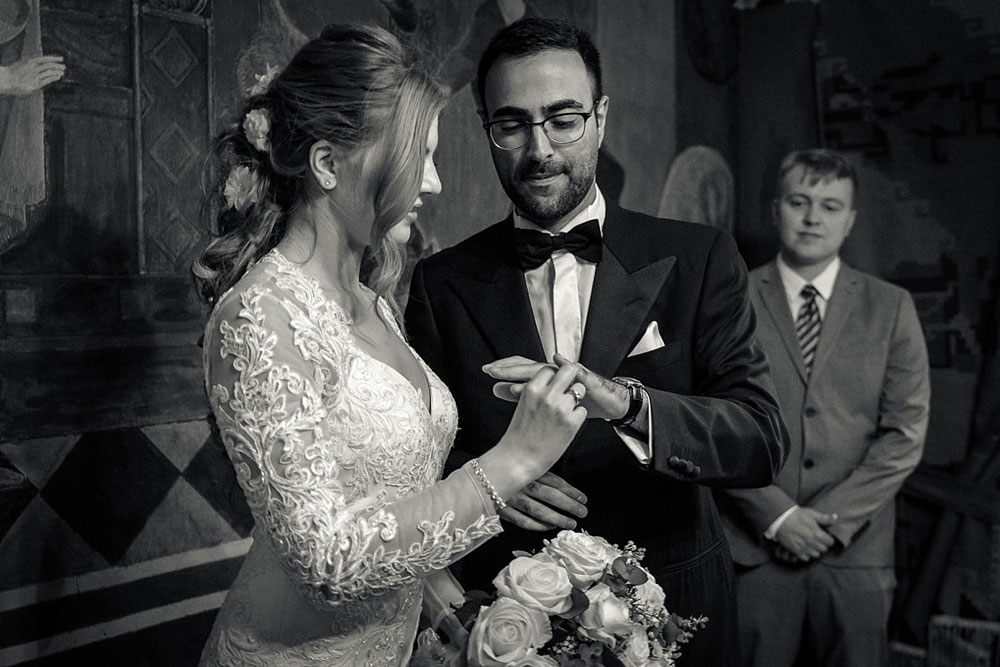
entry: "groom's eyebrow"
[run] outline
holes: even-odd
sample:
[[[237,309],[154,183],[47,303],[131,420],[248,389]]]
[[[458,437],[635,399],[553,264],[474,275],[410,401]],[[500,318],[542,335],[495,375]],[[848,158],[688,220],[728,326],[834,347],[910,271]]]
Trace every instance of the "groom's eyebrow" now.
[[[546,117],[562,111],[584,109],[583,105],[580,101],[573,99],[561,99],[545,105],[541,107],[542,116]],[[510,117],[523,117],[530,118],[531,114],[528,110],[520,107],[510,106],[503,106],[494,111],[493,118]]]

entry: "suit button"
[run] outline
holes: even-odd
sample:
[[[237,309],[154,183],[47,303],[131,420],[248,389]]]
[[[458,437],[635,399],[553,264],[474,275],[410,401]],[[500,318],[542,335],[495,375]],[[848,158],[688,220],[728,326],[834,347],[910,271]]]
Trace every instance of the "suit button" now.
[[[818,411],[814,408],[812,407],[809,407],[805,408],[804,413],[806,417],[812,417],[816,415]]]
[[[805,459],[803,462],[803,467],[806,469],[810,469],[815,465],[813,460],[811,459]]]

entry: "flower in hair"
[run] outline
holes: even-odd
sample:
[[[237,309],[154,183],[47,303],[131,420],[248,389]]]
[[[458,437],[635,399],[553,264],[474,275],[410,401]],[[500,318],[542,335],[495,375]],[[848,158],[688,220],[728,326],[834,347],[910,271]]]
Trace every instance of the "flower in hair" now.
[[[248,205],[257,203],[259,199],[258,183],[256,174],[248,166],[240,165],[231,169],[225,183],[223,191],[228,207],[233,208],[240,212],[244,211]]]
[[[253,96],[258,95],[266,91],[270,84],[279,72],[279,67],[267,64],[264,74],[254,74],[255,82],[250,91],[250,95]]]
[[[246,138],[254,147],[263,152],[268,152],[270,148],[270,144],[268,135],[270,128],[270,115],[267,109],[252,109],[246,115],[243,122],[243,128]]]

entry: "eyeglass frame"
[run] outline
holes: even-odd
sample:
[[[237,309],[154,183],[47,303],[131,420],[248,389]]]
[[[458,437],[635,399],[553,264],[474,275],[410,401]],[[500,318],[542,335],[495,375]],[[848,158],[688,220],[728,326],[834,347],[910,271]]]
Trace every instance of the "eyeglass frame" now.
[[[592,108],[589,112],[575,111],[560,111],[550,115],[537,122],[513,118],[501,118],[483,122],[482,126],[489,138],[491,143],[499,149],[508,151],[519,150],[531,142],[532,127],[541,126],[544,134],[551,143],[561,146],[569,145],[578,142],[586,133],[586,125],[591,116],[595,115],[600,104],[604,97],[594,99]],[[551,120],[564,115],[578,115],[583,117],[584,128],[579,137],[568,142],[561,142],[552,138],[544,125]],[[494,138],[491,131],[492,126],[503,122],[516,122],[528,126],[528,136],[523,144],[512,148],[501,146]]]

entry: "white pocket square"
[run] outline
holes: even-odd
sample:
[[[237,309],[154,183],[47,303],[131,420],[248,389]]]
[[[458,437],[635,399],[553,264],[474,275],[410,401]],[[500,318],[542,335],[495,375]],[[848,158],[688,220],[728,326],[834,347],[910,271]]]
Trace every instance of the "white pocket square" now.
[[[652,321],[649,325],[641,338],[634,348],[627,356],[631,357],[642,354],[664,347],[665,344],[658,330],[658,322]]]

